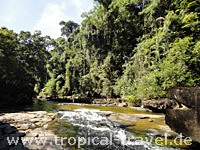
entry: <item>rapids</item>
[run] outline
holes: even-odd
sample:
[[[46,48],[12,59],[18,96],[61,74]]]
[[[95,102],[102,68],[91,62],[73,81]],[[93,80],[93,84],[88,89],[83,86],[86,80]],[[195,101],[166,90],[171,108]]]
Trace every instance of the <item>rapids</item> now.
[[[83,149],[92,150],[98,150],[96,149],[103,150],[101,149],[108,150],[174,150],[174,148],[164,147],[158,146],[154,144],[153,143],[153,142],[146,138],[132,136],[134,135],[125,130],[114,125],[115,124],[106,118],[108,117],[103,116],[99,110],[77,109],[78,110],[70,111],[58,111],[61,116],[60,120],[63,120],[68,122],[74,126],[78,128],[78,134],[76,138],[77,139],[78,147]]]

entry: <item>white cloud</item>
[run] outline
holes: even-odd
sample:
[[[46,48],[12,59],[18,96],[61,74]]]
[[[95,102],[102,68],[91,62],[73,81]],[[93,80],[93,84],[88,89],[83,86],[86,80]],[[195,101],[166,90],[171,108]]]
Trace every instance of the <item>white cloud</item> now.
[[[36,27],[35,25],[34,30],[41,30],[44,35],[51,35],[53,37],[58,37],[60,34],[59,29],[58,31],[59,26],[59,22],[65,18],[66,18],[65,14],[62,11],[60,6],[56,4],[48,4],[44,10],[41,16],[41,17],[36,24]]]
[[[60,28],[59,22],[63,20],[64,21],[71,20],[76,22],[80,24],[82,19],[81,18],[81,14],[86,11],[89,11],[93,6],[93,0],[69,0],[65,1],[59,0],[56,2],[48,3],[44,9],[39,20],[37,20],[36,25],[35,25],[33,30],[41,30],[44,36],[45,35],[49,35],[54,38],[56,38],[60,36]]]

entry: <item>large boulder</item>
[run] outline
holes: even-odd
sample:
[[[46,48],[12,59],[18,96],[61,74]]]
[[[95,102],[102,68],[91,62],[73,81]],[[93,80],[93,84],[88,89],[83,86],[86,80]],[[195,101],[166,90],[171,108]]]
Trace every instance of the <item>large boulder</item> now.
[[[196,105],[194,100],[196,99],[200,100],[200,88],[198,87],[176,87],[169,89],[167,95],[167,97],[176,101],[179,103],[184,104],[185,106],[194,108],[195,106]]]
[[[183,87],[177,87],[170,89],[168,92],[168,97],[174,99],[174,101],[178,102],[181,107],[175,107],[174,109],[170,109],[166,111],[166,118],[165,118],[167,125],[168,125],[174,130],[179,133],[182,133],[183,135],[191,137],[193,140],[200,143],[200,88],[193,87],[189,88]]]
[[[165,120],[166,120],[166,124],[170,126],[171,129],[188,137],[190,137],[195,141],[200,142],[200,126],[196,121],[195,115],[195,111],[191,109],[185,109],[179,108],[181,109],[171,109],[166,111]]]
[[[147,108],[153,111],[153,112],[164,113],[165,113],[166,109],[170,109],[176,107],[177,105],[177,103],[175,101],[165,98],[161,99],[157,99],[145,100],[142,102],[142,107]]]

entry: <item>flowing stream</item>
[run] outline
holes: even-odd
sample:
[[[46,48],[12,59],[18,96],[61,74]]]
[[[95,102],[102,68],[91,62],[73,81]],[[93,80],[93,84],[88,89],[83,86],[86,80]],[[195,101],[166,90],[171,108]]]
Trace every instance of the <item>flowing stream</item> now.
[[[103,150],[101,149],[108,150],[167,150],[171,149],[172,150],[174,148],[164,147],[160,147],[147,140],[140,140],[142,139],[134,136],[129,132],[128,132],[121,128],[117,127],[103,115],[100,111],[96,110],[80,109],[78,109],[74,111],[59,111],[59,113],[62,117],[59,119],[66,121],[70,123],[78,128],[78,134],[76,138],[78,139],[79,143],[79,147],[84,149],[91,150],[98,150],[96,149]]]

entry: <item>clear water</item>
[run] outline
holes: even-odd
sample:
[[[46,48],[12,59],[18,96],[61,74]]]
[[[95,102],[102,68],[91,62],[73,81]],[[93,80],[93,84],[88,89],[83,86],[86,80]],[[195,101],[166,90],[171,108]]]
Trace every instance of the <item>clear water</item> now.
[[[142,140],[135,137],[130,133],[121,128],[114,126],[114,124],[105,117],[101,115],[100,111],[96,110],[78,109],[79,110],[71,111],[60,111],[59,113],[62,117],[59,119],[66,121],[70,123],[78,128],[78,134],[76,138],[85,138],[87,142],[83,144],[85,145],[80,146],[81,148],[89,150],[95,150],[99,149],[110,150],[175,150],[174,148],[162,147],[157,146],[152,143],[148,141]]]

